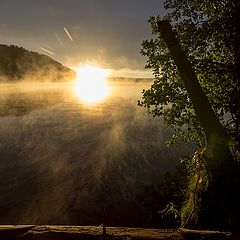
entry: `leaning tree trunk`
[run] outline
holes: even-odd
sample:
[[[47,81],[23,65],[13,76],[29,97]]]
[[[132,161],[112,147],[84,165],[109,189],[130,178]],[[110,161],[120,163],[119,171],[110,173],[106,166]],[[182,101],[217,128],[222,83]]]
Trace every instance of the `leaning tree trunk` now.
[[[206,149],[203,156],[207,164],[207,168],[210,174],[208,189],[206,192],[201,194],[202,210],[200,214],[200,220],[201,225],[207,225],[208,228],[216,228],[221,227],[228,228],[232,226],[240,225],[240,197],[239,170],[238,163],[233,158],[229,149],[230,138],[226,134],[225,130],[218,120],[205,93],[200,85],[196,75],[186,55],[182,49],[172,29],[170,23],[166,20],[158,21],[158,29],[169,50],[174,61],[177,67],[186,89],[191,100],[195,111],[204,130],[207,141]]]

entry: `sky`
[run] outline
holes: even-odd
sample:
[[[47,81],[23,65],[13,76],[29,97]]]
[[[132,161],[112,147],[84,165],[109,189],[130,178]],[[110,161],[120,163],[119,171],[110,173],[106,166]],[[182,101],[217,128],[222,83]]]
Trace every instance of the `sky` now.
[[[70,67],[75,67],[87,64],[96,65],[107,69],[111,69],[113,76],[134,77],[148,77],[152,74],[144,70],[146,59],[140,53],[142,40],[151,39],[151,27],[148,22],[149,16],[164,15],[163,0],[61,0],[0,0],[0,43],[4,44],[21,46],[29,50],[36,51],[50,56],[61,63]]]

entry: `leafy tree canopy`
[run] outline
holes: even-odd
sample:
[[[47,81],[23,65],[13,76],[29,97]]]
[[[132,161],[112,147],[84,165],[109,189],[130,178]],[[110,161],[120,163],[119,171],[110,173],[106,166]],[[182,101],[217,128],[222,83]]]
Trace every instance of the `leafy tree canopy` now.
[[[236,0],[165,0],[165,7],[171,11],[163,18],[157,17],[151,17],[149,21],[152,25],[153,39],[143,41],[141,54],[148,57],[146,68],[152,69],[156,79],[150,89],[143,91],[143,98],[138,105],[147,107],[148,112],[156,116],[162,116],[167,126],[175,128],[175,133],[171,140],[172,144],[177,139],[194,142],[198,149],[189,162],[191,166],[189,173],[188,188],[186,200],[182,207],[181,213],[184,224],[190,221],[198,222],[198,215],[202,224],[206,226],[229,228],[240,226],[239,209],[240,194],[239,187],[239,162],[235,161],[239,156],[240,125],[240,1]],[[233,151],[229,152],[229,145]]]
[[[238,62],[239,60],[239,32],[238,22],[240,14],[240,2],[237,0],[207,0],[203,1],[197,0],[165,0],[165,8],[171,11],[163,18],[169,20],[175,31],[181,46],[186,54],[192,65],[200,83],[206,94],[214,111],[231,136],[237,141],[239,141],[240,108],[239,107],[240,86]],[[177,68],[170,54],[166,45],[159,34],[157,23],[160,17],[150,17],[154,39],[146,40],[142,43],[142,55],[149,57],[145,67],[153,70],[155,80],[150,89],[143,91],[143,100],[138,104],[148,108],[148,112],[156,116],[162,115],[167,126],[175,128],[175,133],[172,139],[172,142],[179,138],[189,141],[195,142],[199,148],[205,146],[205,135],[201,128],[197,117],[182,80],[179,76]]]

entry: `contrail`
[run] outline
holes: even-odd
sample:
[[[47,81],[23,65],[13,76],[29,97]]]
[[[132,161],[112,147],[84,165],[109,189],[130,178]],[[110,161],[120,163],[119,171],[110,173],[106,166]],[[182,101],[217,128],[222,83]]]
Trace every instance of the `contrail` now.
[[[64,27],[64,30],[67,35],[72,42],[74,41],[70,33],[66,27]]]
[[[55,55],[55,53],[45,48],[41,47],[40,48],[41,50],[49,54],[54,55]]]

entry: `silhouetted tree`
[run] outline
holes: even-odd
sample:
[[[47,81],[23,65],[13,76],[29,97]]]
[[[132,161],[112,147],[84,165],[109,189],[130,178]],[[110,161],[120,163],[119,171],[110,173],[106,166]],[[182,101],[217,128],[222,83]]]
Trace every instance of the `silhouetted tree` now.
[[[146,67],[154,70],[155,81],[151,88],[143,93],[143,100],[139,104],[148,108],[148,112],[156,116],[162,115],[167,125],[176,129],[172,142],[179,138],[188,141],[194,141],[197,147],[197,151],[192,159],[192,165],[191,178],[189,184],[188,199],[182,209],[182,218],[184,223],[195,221],[210,228],[239,226],[239,204],[240,200],[239,165],[237,161],[237,147],[239,143],[239,92],[239,62],[240,58],[239,49],[239,26],[240,4],[238,0],[215,1],[183,0],[168,0],[164,3],[166,8],[172,8],[172,12],[162,20],[158,17],[150,20],[155,38],[143,42],[142,54],[148,57]],[[173,31],[169,21],[172,21]],[[230,149],[236,154],[231,153]]]

